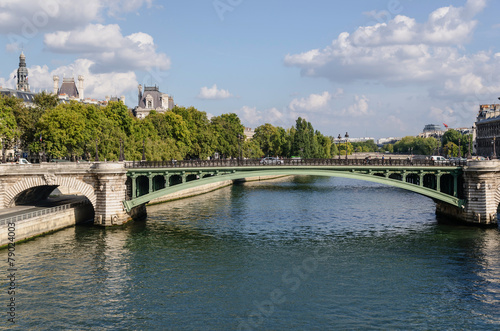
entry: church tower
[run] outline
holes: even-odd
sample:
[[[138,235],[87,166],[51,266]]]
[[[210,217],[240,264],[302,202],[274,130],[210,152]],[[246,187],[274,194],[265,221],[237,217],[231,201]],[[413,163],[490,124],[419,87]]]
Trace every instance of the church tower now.
[[[20,59],[19,63],[19,67],[17,73],[17,90],[21,91],[30,92],[28,81],[28,70],[26,67],[26,58],[23,52],[22,52],[19,58]]]

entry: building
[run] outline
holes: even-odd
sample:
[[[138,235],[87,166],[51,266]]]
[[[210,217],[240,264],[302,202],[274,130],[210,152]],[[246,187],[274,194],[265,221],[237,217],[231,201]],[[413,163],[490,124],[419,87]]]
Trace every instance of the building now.
[[[377,140],[377,144],[378,146],[382,146],[388,144],[394,144],[403,139],[400,137],[388,137],[384,138],[381,138]]]
[[[440,125],[434,124],[428,124],[424,126],[423,132],[418,135],[418,137],[426,138],[431,137],[441,140],[441,139],[445,132]]]
[[[19,66],[17,72],[17,80],[16,89],[2,88],[0,85],[0,94],[4,96],[11,96],[19,98],[24,101],[24,105],[29,107],[33,106],[35,93],[31,92],[28,81],[28,70],[26,66],[26,57],[23,52],[19,57]]]
[[[30,92],[30,90],[28,82],[28,70],[26,66],[26,58],[23,52],[22,52],[19,58],[19,66],[17,72],[17,90],[20,91],[26,92]]]
[[[500,104],[485,105],[480,105],[478,115],[475,124],[475,146],[476,154],[482,156],[491,157],[495,154],[498,154],[500,144],[497,137],[500,137]]]
[[[174,102],[173,97],[159,91],[159,87],[155,85],[156,86],[144,86],[144,92],[141,84],[138,87],[139,92],[138,95],[138,105],[133,111],[134,115],[138,118],[145,118],[153,110],[159,113],[164,113],[174,108]]]
[[[254,129],[253,129],[249,127],[245,127],[244,130],[244,134],[246,138],[244,139],[249,140],[251,140],[253,137],[255,133]]]
[[[60,100],[65,101],[73,100],[80,101],[84,100],[84,76],[79,75],[78,78],[79,84],[78,89],[75,82],[74,77],[68,78],[63,78],[63,82],[59,88],[59,82],[60,80],[58,76],[53,76],[54,86],[53,84],[54,94],[58,95]]]

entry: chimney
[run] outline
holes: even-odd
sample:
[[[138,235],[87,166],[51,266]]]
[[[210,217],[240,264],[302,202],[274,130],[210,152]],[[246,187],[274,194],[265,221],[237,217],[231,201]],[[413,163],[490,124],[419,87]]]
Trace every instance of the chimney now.
[[[140,105],[140,102],[142,98],[142,86],[140,83],[138,86],[138,105]]]
[[[54,84],[53,86],[54,90],[54,94],[57,95],[58,95],[59,83],[59,77],[55,75],[53,77]]]
[[[79,86],[78,90],[79,94],[79,99],[82,100],[84,99],[84,76],[80,75],[78,76]]]

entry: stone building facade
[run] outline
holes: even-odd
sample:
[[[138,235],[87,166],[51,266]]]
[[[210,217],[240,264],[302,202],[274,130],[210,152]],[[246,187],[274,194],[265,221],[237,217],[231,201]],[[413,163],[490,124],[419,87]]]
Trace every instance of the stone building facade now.
[[[144,118],[153,110],[159,113],[163,113],[174,108],[174,104],[173,97],[159,91],[159,86],[144,86],[144,92],[141,84],[138,87],[139,92],[138,97],[138,106],[133,110],[134,115],[138,118]]]
[[[496,156],[500,151],[500,104],[493,104],[489,105],[480,105],[479,112],[475,124],[475,146],[477,155],[488,157]]]

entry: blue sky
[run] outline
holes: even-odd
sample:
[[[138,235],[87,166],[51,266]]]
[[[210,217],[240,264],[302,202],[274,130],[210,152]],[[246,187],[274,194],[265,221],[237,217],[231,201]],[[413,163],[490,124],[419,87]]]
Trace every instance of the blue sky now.
[[[305,1],[219,0],[166,1],[152,0],[23,0],[0,0],[0,38],[1,42],[0,86],[14,87],[19,54],[23,49],[26,56],[31,90],[52,90],[52,75],[75,77],[85,75],[85,97],[125,96],[129,107],[137,105],[137,84],[158,85],[161,91],[173,95],[175,103],[184,106],[193,106],[212,115],[236,112],[247,127],[255,127],[267,122],[287,128],[293,125],[298,116],[306,117],[322,133],[336,136],[348,131],[351,137],[378,137],[417,135],[426,124],[447,124],[451,127],[473,126],[479,104],[496,102],[500,94],[500,3],[492,0],[423,1],[409,0],[362,0],[348,1],[314,0]]]

